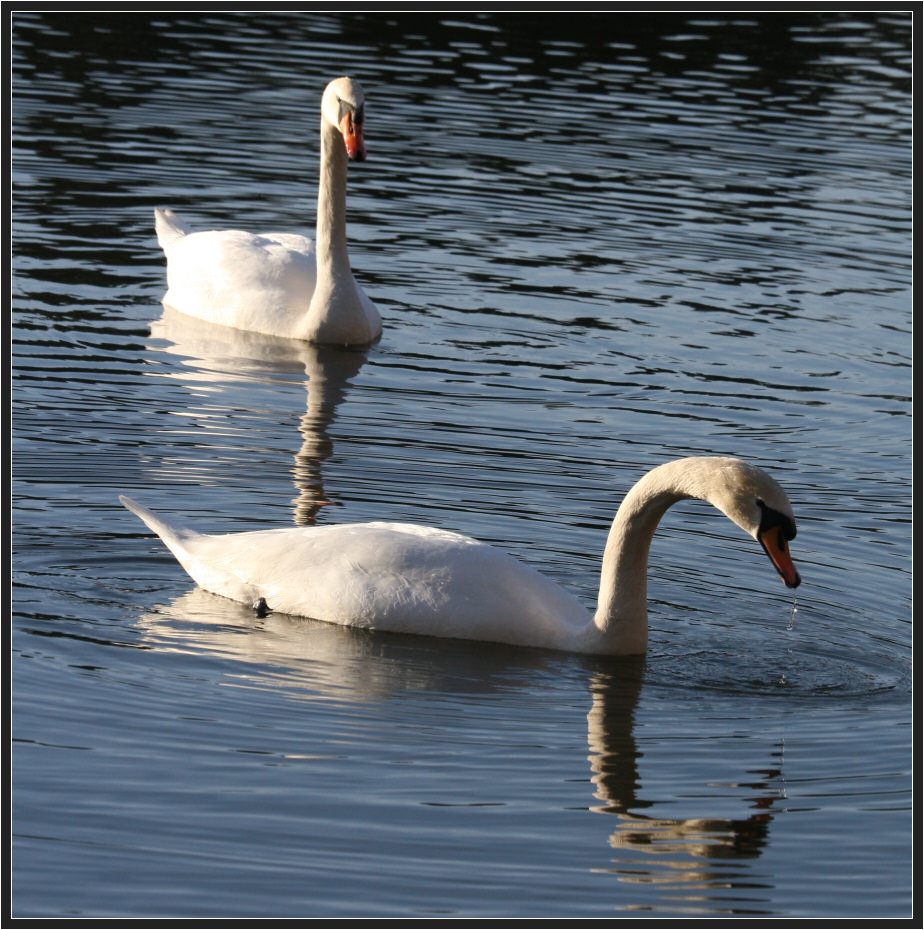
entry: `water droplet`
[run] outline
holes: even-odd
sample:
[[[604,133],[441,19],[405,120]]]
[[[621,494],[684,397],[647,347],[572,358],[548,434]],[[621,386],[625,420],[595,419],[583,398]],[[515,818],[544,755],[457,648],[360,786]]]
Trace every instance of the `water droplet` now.
[[[792,608],[787,628],[788,631],[792,631],[794,627],[794,619],[797,612],[796,599],[795,595],[794,595]]]

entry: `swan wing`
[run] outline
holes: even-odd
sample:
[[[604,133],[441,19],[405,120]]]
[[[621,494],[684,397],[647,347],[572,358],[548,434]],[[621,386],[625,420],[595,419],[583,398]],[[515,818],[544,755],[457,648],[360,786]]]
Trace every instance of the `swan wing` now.
[[[172,243],[168,264],[168,290],[162,302],[181,312],[219,324],[279,336],[298,338],[316,284],[316,266],[313,242],[304,236],[280,234],[258,235],[238,230],[195,232]]]

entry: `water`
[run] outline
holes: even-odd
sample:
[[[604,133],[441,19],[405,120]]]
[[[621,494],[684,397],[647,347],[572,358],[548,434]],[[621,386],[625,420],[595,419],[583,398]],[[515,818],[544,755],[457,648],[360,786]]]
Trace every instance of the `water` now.
[[[17,11],[13,16],[12,913],[20,917],[571,917],[653,916],[900,917],[912,913],[911,396],[911,18],[909,14],[564,16],[257,13],[75,15]],[[121,491],[205,531],[387,519],[442,525],[500,545],[593,603],[606,530],[624,492],[649,468],[672,457],[732,453],[766,467],[786,488],[798,517],[799,615],[762,551],[705,504],[687,503],[669,511],[651,548],[649,655],[617,660],[347,630],[248,609],[197,590],[166,550],[116,499]],[[152,206],[171,206],[194,225],[309,231],[314,227],[319,96],[328,79],[350,71],[366,86],[368,162],[350,168],[348,207],[352,265],[386,320],[383,339],[363,354],[314,349],[198,325],[163,310],[164,262],[153,234]]]

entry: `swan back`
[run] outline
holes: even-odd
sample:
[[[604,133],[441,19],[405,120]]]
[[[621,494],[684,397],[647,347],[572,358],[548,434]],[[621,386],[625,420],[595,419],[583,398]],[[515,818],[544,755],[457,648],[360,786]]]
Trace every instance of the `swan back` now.
[[[436,528],[381,522],[314,527],[285,528],[221,535],[204,535],[175,525],[124,495],[119,500],[158,534],[194,581],[210,592],[252,605],[262,597],[273,611],[355,627],[561,649],[575,649],[581,633],[591,625],[590,613],[568,592],[501,550],[472,538]]]

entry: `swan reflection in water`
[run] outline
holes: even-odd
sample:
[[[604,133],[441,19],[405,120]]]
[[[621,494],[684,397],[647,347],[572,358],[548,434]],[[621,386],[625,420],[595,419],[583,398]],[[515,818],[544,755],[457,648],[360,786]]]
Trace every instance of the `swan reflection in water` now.
[[[409,693],[449,694],[456,703],[497,694],[511,694],[560,670],[562,655],[542,651],[399,634],[377,633],[273,614],[259,619],[248,608],[197,588],[139,619],[150,645],[158,650],[210,655],[241,663],[239,674],[258,688],[279,690],[292,700],[338,700],[350,706],[393,700]],[[611,874],[618,882],[648,884],[663,896],[690,896],[690,906],[738,884],[749,887],[754,880],[753,868],[741,868],[743,860],[754,861],[769,843],[775,806],[785,799],[780,745],[769,745],[767,767],[732,784],[691,784],[686,798],[699,809],[714,804],[750,805],[751,810],[742,817],[715,817],[706,812],[688,817],[658,817],[649,812],[665,802],[646,799],[640,765],[645,754],[635,733],[635,716],[645,685],[645,658],[600,659],[570,657],[587,669],[590,709],[587,716],[589,760],[587,811],[613,817],[607,842],[617,855],[594,871]],[[704,797],[706,791],[719,789],[719,796]]]
[[[588,715],[589,758],[595,797],[601,803],[590,806],[592,811],[616,816],[619,824],[609,837],[610,846],[629,855],[662,857],[656,864],[663,870],[656,880],[663,889],[667,882],[689,890],[691,885],[732,882],[722,864],[732,860],[757,857],[767,844],[775,805],[785,799],[782,746],[773,748],[773,761],[766,769],[748,772],[746,780],[720,786],[710,781],[710,787],[749,791],[752,813],[742,818],[707,817],[667,818],[647,815],[641,812],[658,804],[640,797],[641,782],[638,764],[643,755],[633,731],[635,710],[643,683],[640,668],[634,673],[598,673],[590,682],[592,705]],[[612,870],[625,882],[652,882],[651,860],[620,858]],[[640,874],[632,870],[643,862],[647,869]]]
[[[348,394],[350,384],[367,360],[367,352],[356,349],[341,349],[274,337],[204,322],[165,306],[161,317],[151,324],[151,336],[167,341],[166,352],[192,360],[181,376],[190,382],[217,384],[252,380],[263,376],[306,375],[306,412],[301,415],[298,427],[302,440],[301,448],[294,456],[293,480],[299,495],[294,501],[294,523],[298,526],[313,525],[320,510],[332,503],[324,489],[322,465],[333,453],[334,447],[329,430],[336,417],[338,407]]]

